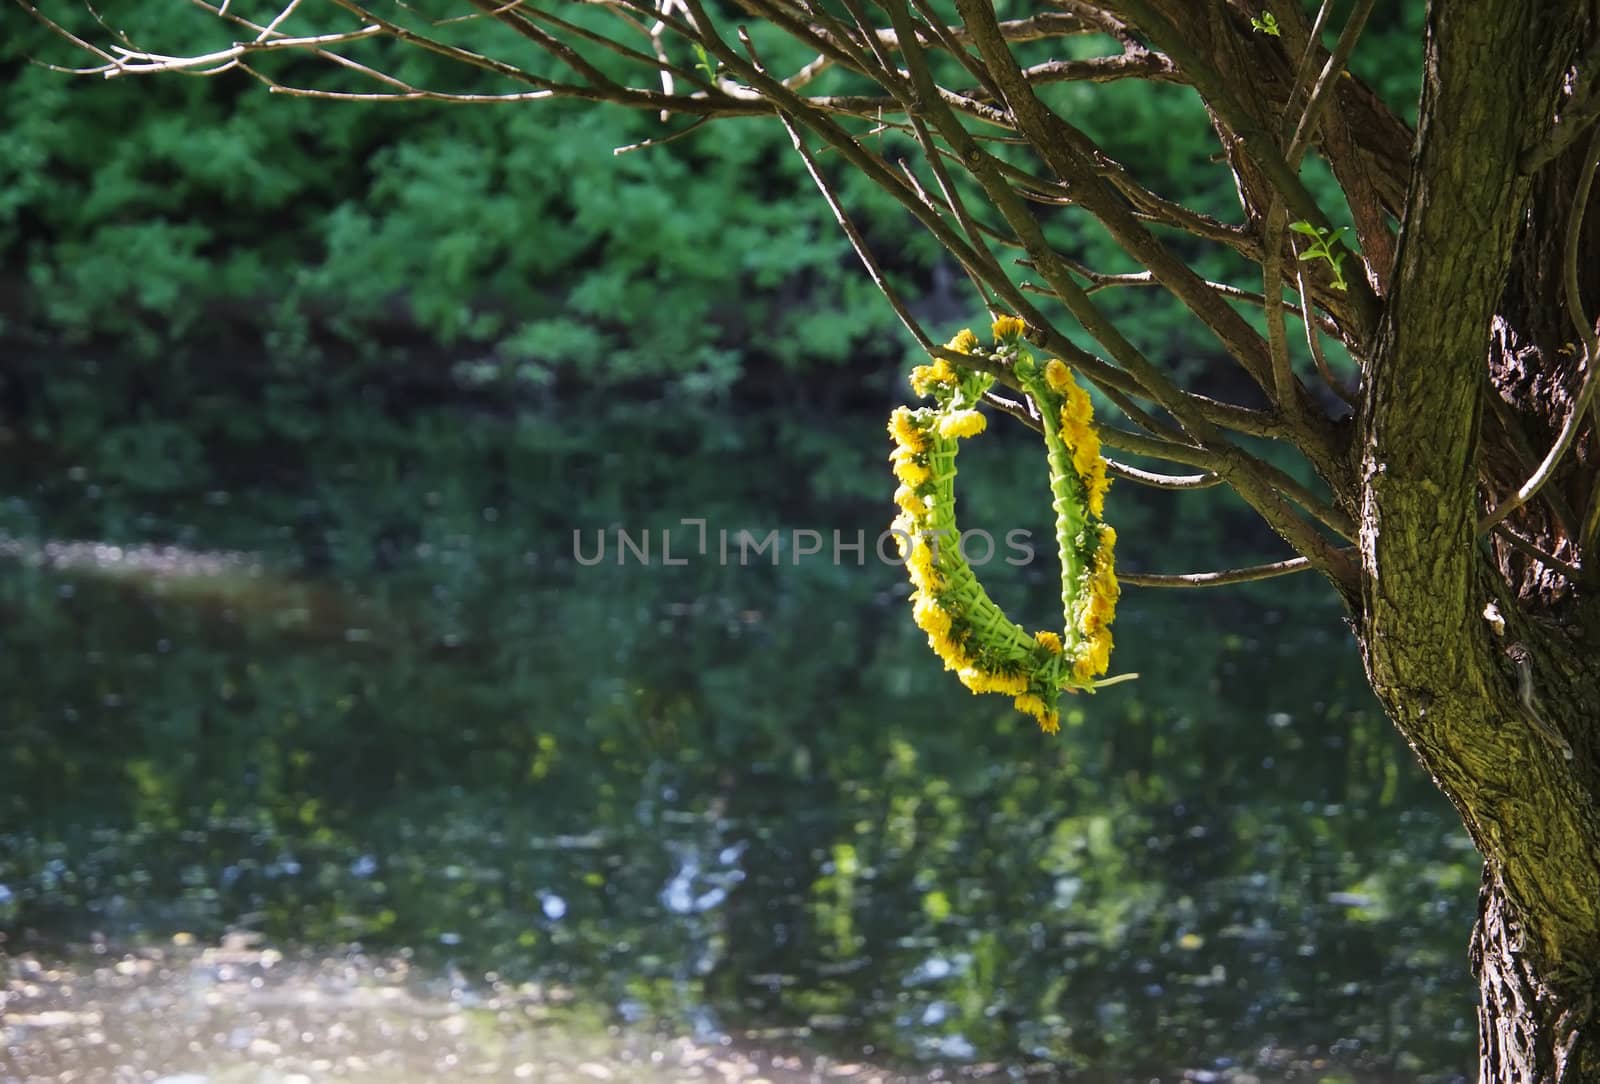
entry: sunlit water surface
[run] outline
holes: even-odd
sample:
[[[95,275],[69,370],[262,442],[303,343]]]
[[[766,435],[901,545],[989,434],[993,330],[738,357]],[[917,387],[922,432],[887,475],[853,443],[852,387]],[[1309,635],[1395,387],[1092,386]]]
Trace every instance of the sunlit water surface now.
[[[1059,1079],[1449,1081],[1471,1064],[1473,993],[1464,958],[1478,865],[1451,817],[1370,701],[1336,615],[1310,584],[1262,589],[1227,601],[1128,594],[1118,624],[1118,665],[1141,680],[1070,704],[1063,735],[1044,739],[999,701],[972,700],[939,670],[907,619],[899,571],[820,559],[769,564],[578,564],[571,529],[670,527],[687,514],[727,527],[882,529],[885,482],[846,465],[779,491],[765,423],[666,437],[639,419],[629,451],[537,422],[462,432],[444,425],[330,447],[323,473],[289,487],[149,495],[100,484],[93,472],[18,480],[0,520],[0,930],[5,930],[0,1081],[600,1080]],[[1054,569],[996,567],[997,593],[1046,624]],[[972,503],[991,523],[1038,504],[1029,494]],[[1124,549],[1139,562],[1139,507],[1127,506]],[[877,427],[836,441],[877,447]]]

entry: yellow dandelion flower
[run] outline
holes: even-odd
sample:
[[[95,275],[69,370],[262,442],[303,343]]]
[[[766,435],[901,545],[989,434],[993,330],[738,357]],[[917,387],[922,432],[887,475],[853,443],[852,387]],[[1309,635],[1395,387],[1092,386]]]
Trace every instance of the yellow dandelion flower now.
[[[997,318],[992,325],[993,336],[998,341],[1003,342],[1012,340],[1021,336],[1026,329],[1025,322],[1017,317],[1008,315]]]
[[[964,646],[953,636],[947,634],[939,637],[929,635],[929,643],[935,654],[942,660],[947,671],[954,671],[958,673],[970,666],[973,660],[967,653]]]
[[[902,509],[902,513],[892,520],[890,527],[899,556],[908,557],[912,550],[915,539],[920,529],[914,517]]]
[[[918,540],[906,562],[909,577],[914,586],[926,593],[932,594],[936,592],[941,582],[933,557],[932,549],[926,542]]]
[[[1084,442],[1090,437],[1094,435],[1092,428],[1074,416],[1067,405],[1063,405],[1058,415],[1059,431],[1062,441],[1071,449]]]
[[[927,433],[917,425],[916,421],[908,408],[902,406],[896,408],[891,414],[888,430],[898,445],[918,452],[926,450],[929,440]]]
[[[1099,439],[1092,429],[1085,428],[1072,443],[1073,462],[1074,468],[1079,477],[1087,483],[1093,476],[1096,470],[1104,471],[1103,461],[1100,455]]]
[[[1096,595],[1104,597],[1114,602],[1120,598],[1120,587],[1115,574],[1115,531],[1108,525],[1102,525],[1100,546],[1095,553],[1090,581],[1091,590]]]
[[[914,621],[919,628],[932,637],[943,638],[948,637],[951,627],[951,619],[949,613],[928,594],[918,592],[914,595],[913,612]]]
[[[984,693],[997,693],[1011,695],[1018,695],[1026,693],[1029,686],[1028,678],[1024,675],[987,672],[970,666],[958,672],[958,679],[975,694]]]
[[[1097,582],[1091,579],[1091,592],[1080,619],[1080,629],[1085,635],[1092,636],[1111,623],[1115,615],[1115,600],[1099,591]]]
[[[1098,560],[1090,581],[1092,592],[1096,595],[1104,598],[1115,604],[1120,597],[1120,585],[1117,581],[1113,567],[1107,566],[1102,566]]]
[[[1057,711],[1048,707],[1041,698],[1033,694],[1024,694],[1016,697],[1013,702],[1016,709],[1035,718],[1040,728],[1044,733],[1053,734],[1059,731],[1059,715]]]
[[[1034,634],[1035,640],[1053,654],[1061,654],[1063,647],[1061,639],[1057,633],[1047,630],[1040,630]]]
[[[1047,384],[1056,393],[1064,395],[1068,394],[1070,389],[1077,386],[1072,376],[1071,371],[1061,360],[1052,358],[1045,364],[1044,375]]]
[[[1105,673],[1109,666],[1109,658],[1113,648],[1113,637],[1109,628],[1100,628],[1094,635],[1091,641],[1091,655],[1095,664],[1095,673],[1100,674]]]
[[[982,433],[986,426],[986,418],[980,411],[969,409],[949,413],[940,419],[939,428],[940,436],[948,439],[965,438]]]
[[[992,691],[1001,694],[1019,695],[1026,692],[1029,684],[1028,678],[1021,674],[1012,674],[1010,675],[996,675]]]
[[[946,345],[946,349],[965,354],[972,354],[980,348],[980,343],[976,335],[969,328],[960,330]]]
[[[1092,402],[1087,392],[1074,382],[1070,382],[1070,386],[1064,390],[1065,402],[1063,406],[1063,414],[1069,414],[1079,425],[1086,426],[1090,425],[1093,413]]]
[[[915,487],[902,485],[897,488],[893,498],[895,502],[906,514],[919,523],[928,515],[926,499],[918,494]]]
[[[1109,658],[1113,644],[1109,629],[1100,628],[1086,641],[1074,663],[1074,675],[1078,680],[1086,682],[1105,673],[1109,665]]]
[[[915,487],[929,480],[932,476],[929,468],[915,461],[915,453],[906,447],[897,447],[890,457],[895,477],[904,484]]]
[[[1048,708],[1042,699],[1035,694],[1027,693],[1015,696],[1013,706],[1020,711],[1038,718],[1047,712]]]
[[[1088,495],[1088,502],[1091,513],[1097,518],[1102,517],[1104,513],[1104,502],[1110,483],[1103,459],[1098,459],[1089,477],[1085,479]]]
[[[896,466],[895,473],[898,479],[903,483],[914,486],[918,486],[926,482],[932,477],[927,467],[908,461]]]
[[[943,357],[935,360],[930,364],[913,367],[910,377],[911,386],[917,395],[926,397],[931,394],[934,386],[948,386],[958,383],[958,377],[953,367]]]

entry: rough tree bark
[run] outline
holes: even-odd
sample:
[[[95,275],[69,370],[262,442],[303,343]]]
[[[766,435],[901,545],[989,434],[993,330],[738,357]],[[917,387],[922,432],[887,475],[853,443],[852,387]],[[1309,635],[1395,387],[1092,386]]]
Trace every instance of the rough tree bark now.
[[[1176,491],[1226,482],[1301,556],[1269,565],[1196,576],[1129,575],[1123,582],[1157,586],[1216,585],[1308,568],[1323,574],[1349,606],[1371,686],[1486,858],[1472,961],[1481,986],[1481,1073],[1484,1084],[1600,1082],[1600,807],[1600,410],[1589,420],[1580,394],[1600,365],[1594,322],[1600,299],[1600,213],[1582,182],[1600,151],[1600,4],[1595,0],[1430,0],[1417,132],[1344,67],[1374,3],[1242,0],[1064,0],[1004,21],[985,0],[736,0],[739,20],[705,0],[622,0],[524,5],[465,0],[481,19],[532,44],[546,63],[526,70],[430,36],[434,28],[353,0],[330,3],[355,19],[348,30],[290,33],[299,0],[263,24],[220,4],[210,10],[239,33],[233,48],[185,60],[125,39],[103,48],[52,23],[107,74],[243,71],[283,93],[336,98],[345,92],[279,83],[266,56],[297,50],[367,79],[362,96],[469,102],[571,97],[693,119],[673,139],[712,117],[766,115],[783,123],[868,269],[922,348],[1021,387],[1000,357],[984,360],[943,350],[898,298],[810,148],[870,179],[928,231],[973,279],[992,311],[1023,317],[1031,342],[1066,360],[1122,414],[1106,445],[1201,473],[1180,475],[1110,464],[1124,479]],[[1238,192],[1239,222],[1198,214],[1143,186],[1050,102],[1056,84],[1132,78],[1185,84],[1202,100]],[[1092,293],[1133,284],[1163,288],[1249,380],[1238,403],[1186,390],[1117,328]],[[1341,187],[1360,250],[1348,285],[1284,238],[1285,224],[1324,230],[1333,224],[1299,176],[1304,153],[1320,154]],[[385,36],[513,84],[499,95],[428,91],[345,55]],[[1039,205],[1090,215],[1145,273],[1100,273],[1057,247]],[[1179,253],[1210,247],[1260,271],[1254,283],[1208,283]],[[1319,345],[1323,334],[1339,339],[1359,365],[1359,403],[1353,422]],[[770,71],[740,19],[783,34],[809,59],[786,73]],[[1111,44],[1105,56],[1018,60],[1031,43],[1080,37]],[[1263,439],[1297,453],[1321,482],[1309,487],[1249,449]],[[1306,346],[1317,367],[1293,365],[1283,335],[1285,311],[1309,312]],[[1559,432],[1577,436],[1536,496],[1530,486]],[[575,22],[603,7],[623,18],[619,38]],[[1498,528],[1489,512],[1521,488],[1525,497]],[[1019,250],[1036,282],[1017,282],[1010,263]],[[1060,329],[1073,325],[1096,344],[1090,352]],[[993,152],[996,133],[1027,162]],[[1346,16],[1331,50],[1335,7]],[[902,142],[885,154],[886,128]]]
[[[1595,25],[1586,4],[1485,3],[1435,4],[1430,19],[1418,142],[1393,283],[1361,412],[1361,643],[1372,686],[1421,761],[1456,807],[1487,863],[1471,959],[1481,987],[1480,1071],[1483,1082],[1600,1080],[1600,1028],[1595,1019],[1593,964],[1600,963],[1600,745],[1593,727],[1600,709],[1600,628],[1593,594],[1534,568],[1520,553],[1478,543],[1480,455],[1510,462],[1507,479],[1529,472],[1512,441],[1528,421],[1533,448],[1547,448],[1571,403],[1573,343],[1576,333],[1564,310],[1559,254],[1572,213],[1572,159],[1559,160],[1537,183],[1520,166],[1562,88],[1561,61],[1594,38]],[[1580,548],[1552,515],[1528,513],[1516,523],[1548,552],[1578,558]],[[1590,501],[1594,471],[1576,468],[1576,508]],[[1490,395],[1507,399],[1503,424],[1484,425]],[[1531,669],[1533,707],[1522,701],[1518,660]],[[1571,759],[1541,729],[1541,720],[1572,746]],[[1592,302],[1595,267],[1584,273]]]

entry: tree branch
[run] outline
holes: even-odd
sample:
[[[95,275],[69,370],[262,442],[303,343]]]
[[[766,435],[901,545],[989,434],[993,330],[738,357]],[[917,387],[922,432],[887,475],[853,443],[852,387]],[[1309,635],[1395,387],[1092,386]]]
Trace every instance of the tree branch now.
[[[1549,554],[1502,523],[1496,525],[1491,529],[1493,533],[1522,554],[1546,566],[1557,570],[1570,581],[1577,583],[1581,574],[1581,569]]]
[[[1502,502],[1478,522],[1479,533],[1491,529],[1533,498],[1549,480],[1570,448],[1600,384],[1600,338],[1583,312],[1578,280],[1578,253],[1581,229],[1600,156],[1600,128],[1592,138],[1578,183],[1565,237],[1563,260],[1563,285],[1567,310],[1585,351],[1582,383],[1553,446],[1534,473],[1516,493]]]
[[[1220,120],[1229,128],[1253,164],[1261,171],[1296,220],[1303,220],[1323,229],[1332,228],[1324,213],[1276,145],[1276,134],[1261,126],[1237,100],[1234,87],[1187,42],[1182,34],[1146,0],[1119,0],[1119,6],[1130,13],[1135,23],[1175,61]],[[1350,301],[1359,319],[1362,340],[1369,340],[1380,310],[1377,299],[1364,279],[1351,285]]]
[[[1275,562],[1222,571],[1180,574],[1160,574],[1117,571],[1118,582],[1134,586],[1166,588],[1199,588],[1228,585],[1269,579],[1312,569],[1312,563],[1307,557],[1298,557]]]
[[[1308,145],[1321,113],[1331,98],[1338,78],[1342,73],[1374,5],[1375,0],[1357,0],[1332,53],[1323,67],[1289,143],[1285,158],[1291,168],[1297,167],[1301,154]]]
[[[1108,472],[1114,476],[1152,488],[1175,491],[1207,489],[1222,484],[1222,479],[1212,472],[1189,475],[1169,475],[1146,471],[1108,458],[1106,462]]]
[[[1600,121],[1600,41],[1587,48],[1575,65],[1581,79],[1548,138],[1540,144],[1524,153],[1520,162],[1522,173],[1532,174],[1563,154],[1580,140],[1589,127]]]

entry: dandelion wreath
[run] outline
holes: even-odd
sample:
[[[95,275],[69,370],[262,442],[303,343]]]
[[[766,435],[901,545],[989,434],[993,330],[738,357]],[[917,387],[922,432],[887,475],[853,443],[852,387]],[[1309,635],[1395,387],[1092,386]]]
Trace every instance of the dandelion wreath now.
[[[1063,633],[1043,630],[1031,634],[1009,619],[987,593],[961,552],[955,517],[954,479],[958,440],[984,432],[987,418],[977,409],[994,377],[942,359],[914,368],[910,381],[917,395],[934,400],[933,407],[896,407],[888,425],[895,447],[890,457],[899,486],[894,499],[900,510],[893,524],[913,589],[911,596],[914,621],[927,634],[930,647],[973,693],[1004,693],[1047,734],[1059,730],[1059,693],[1093,690],[1134,676],[1105,679],[1112,645],[1110,628],[1120,591],[1114,571],[1115,530],[1101,518],[1109,481],[1093,422],[1090,398],[1063,362],[1054,358],[1039,367],[1022,340],[1023,321],[1009,315],[993,322],[996,359],[1006,362],[1038,408],[1045,441],[1062,574]],[[969,356],[980,352],[979,340],[965,329],[946,348]]]

